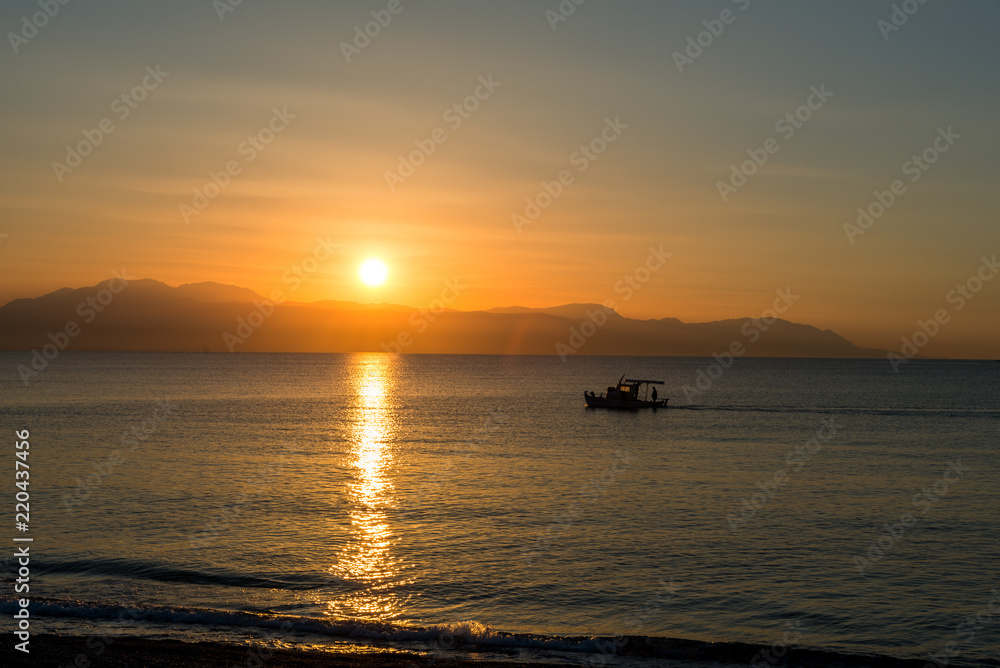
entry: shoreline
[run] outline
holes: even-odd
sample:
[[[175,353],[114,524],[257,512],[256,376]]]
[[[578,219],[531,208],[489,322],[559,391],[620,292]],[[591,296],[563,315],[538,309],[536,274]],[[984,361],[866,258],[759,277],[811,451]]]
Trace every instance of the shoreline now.
[[[82,668],[125,668],[136,666],[147,668],[169,668],[175,666],[202,668],[268,667],[273,668],[335,668],[356,666],[360,668],[404,668],[428,666],[439,668],[460,668],[472,666],[479,668],[551,668],[552,664],[517,661],[504,662],[428,657],[423,655],[397,651],[371,652],[338,652],[304,649],[288,649],[205,641],[195,642],[127,636],[114,638],[112,642],[105,636],[39,634],[31,637],[29,654],[15,650],[12,643],[5,643],[0,653],[0,664],[7,666],[30,666],[34,668],[68,668],[78,666]]]
[[[551,668],[558,665],[593,665],[590,660],[595,659],[602,665],[615,665],[618,657],[581,654],[578,661],[543,662],[539,661],[477,659],[469,656],[453,657],[430,656],[398,650],[365,651],[359,646],[355,651],[327,651],[315,649],[272,648],[263,646],[210,641],[191,642],[169,639],[151,639],[133,636],[112,637],[107,636],[39,634],[31,638],[30,655],[15,650],[13,643],[6,643],[0,652],[0,665],[39,668],[131,668],[138,665],[147,668],[168,668],[176,666],[199,668],[335,668],[348,667],[371,668],[421,668],[428,665],[437,668]],[[708,643],[675,639],[643,639],[647,641],[627,654],[627,658],[651,661],[650,665],[660,665],[664,661],[689,668],[740,666],[757,663],[773,666],[815,668],[842,668],[849,666],[876,668],[925,668],[928,660],[898,658],[882,655],[845,655],[823,650],[792,647],[776,654],[762,654],[761,647],[735,642]],[[967,665],[960,661],[955,666]]]

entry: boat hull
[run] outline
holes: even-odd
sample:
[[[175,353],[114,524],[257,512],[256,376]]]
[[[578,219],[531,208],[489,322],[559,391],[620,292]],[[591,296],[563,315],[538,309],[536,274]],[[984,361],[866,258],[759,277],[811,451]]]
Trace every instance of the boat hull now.
[[[592,396],[585,392],[584,397],[588,408],[596,408],[600,407],[607,408],[624,409],[628,410],[632,409],[653,408],[666,408],[669,399],[659,399],[655,401],[630,400],[610,399],[599,396]]]

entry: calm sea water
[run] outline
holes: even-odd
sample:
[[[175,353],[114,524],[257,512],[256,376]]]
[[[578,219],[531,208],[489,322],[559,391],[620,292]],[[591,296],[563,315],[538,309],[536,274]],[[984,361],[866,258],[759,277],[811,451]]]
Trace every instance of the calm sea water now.
[[[663,660],[636,658],[637,639],[614,646],[587,638],[619,635],[744,642],[764,648],[779,642],[843,653],[925,658],[950,652],[951,665],[1000,665],[1000,363],[913,361],[894,374],[887,361],[741,359],[719,375],[704,358],[569,358],[480,356],[264,355],[64,353],[25,388],[15,374],[24,353],[0,353],[4,427],[30,430],[32,570],[31,595],[36,631],[227,640],[262,645],[390,649],[627,665]],[[665,379],[669,410],[625,412],[585,409],[582,391],[602,391],[622,376]],[[13,611],[11,587],[4,585],[2,613]],[[13,467],[13,439],[9,436],[5,468]],[[688,397],[702,370],[702,391]]]

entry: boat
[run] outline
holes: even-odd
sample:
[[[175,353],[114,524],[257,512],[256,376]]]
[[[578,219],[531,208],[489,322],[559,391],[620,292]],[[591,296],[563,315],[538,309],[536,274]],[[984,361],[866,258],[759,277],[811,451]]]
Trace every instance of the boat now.
[[[595,408],[599,407],[625,409],[654,408],[666,408],[669,399],[648,398],[650,385],[663,385],[665,381],[634,379],[626,379],[623,375],[616,385],[608,388],[605,394],[597,395],[593,392],[584,392],[584,397],[588,408]],[[639,397],[640,391],[645,385],[645,391],[642,398]]]

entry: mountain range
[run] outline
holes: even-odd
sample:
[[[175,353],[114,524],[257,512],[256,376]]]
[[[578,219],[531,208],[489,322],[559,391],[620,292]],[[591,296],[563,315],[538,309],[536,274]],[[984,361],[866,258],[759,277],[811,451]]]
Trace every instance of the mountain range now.
[[[418,353],[494,354],[711,356],[731,351],[739,355],[773,357],[879,357],[886,351],[864,349],[833,332],[781,319],[769,320],[738,318],[702,323],[685,323],[675,318],[643,320],[627,318],[599,304],[570,304],[548,308],[506,307],[474,311],[332,301],[276,303],[246,288],[209,282],[173,286],[151,279],[112,279],[92,287],[61,289],[36,298],[16,299],[0,308],[0,350],[43,350],[46,346],[74,350],[251,352],[353,352],[376,351]]]

